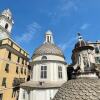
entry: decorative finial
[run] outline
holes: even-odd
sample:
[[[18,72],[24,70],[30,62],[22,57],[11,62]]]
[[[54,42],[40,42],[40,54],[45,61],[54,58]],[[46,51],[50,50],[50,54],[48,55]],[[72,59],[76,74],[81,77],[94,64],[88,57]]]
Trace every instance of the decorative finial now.
[[[81,35],[78,31],[77,35],[78,33],[78,36],[82,36]]]
[[[78,39],[79,41],[82,40],[81,32],[80,34],[78,31],[77,36],[78,34]]]

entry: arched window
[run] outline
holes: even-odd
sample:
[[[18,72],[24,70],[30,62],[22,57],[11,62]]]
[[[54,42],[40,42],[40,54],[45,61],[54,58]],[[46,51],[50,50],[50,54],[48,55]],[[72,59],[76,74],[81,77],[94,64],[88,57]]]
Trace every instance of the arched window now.
[[[6,22],[5,27],[6,30],[8,28],[8,24]]]
[[[41,66],[41,78],[45,78],[43,79],[47,78],[47,66]]]
[[[42,56],[41,60],[47,60],[47,57],[46,56]]]
[[[60,66],[58,66],[58,78],[61,79],[62,77],[62,67]]]

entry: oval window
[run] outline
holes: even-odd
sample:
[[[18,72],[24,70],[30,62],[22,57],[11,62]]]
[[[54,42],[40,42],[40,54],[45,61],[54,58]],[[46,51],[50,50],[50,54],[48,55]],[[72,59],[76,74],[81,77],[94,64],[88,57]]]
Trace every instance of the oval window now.
[[[8,24],[6,22],[5,29],[7,29],[8,28]]]

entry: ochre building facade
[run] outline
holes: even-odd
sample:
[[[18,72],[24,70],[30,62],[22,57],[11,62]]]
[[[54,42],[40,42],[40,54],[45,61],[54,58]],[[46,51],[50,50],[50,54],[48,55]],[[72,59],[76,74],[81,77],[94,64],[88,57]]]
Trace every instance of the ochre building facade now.
[[[21,83],[25,83],[24,82],[29,80],[28,74],[29,76],[29,69],[28,71],[29,67],[29,54],[23,49],[15,42],[11,39],[10,35],[13,23],[14,23],[12,19],[12,15],[9,9],[5,10],[0,14],[0,100],[18,100],[19,92],[19,88]]]

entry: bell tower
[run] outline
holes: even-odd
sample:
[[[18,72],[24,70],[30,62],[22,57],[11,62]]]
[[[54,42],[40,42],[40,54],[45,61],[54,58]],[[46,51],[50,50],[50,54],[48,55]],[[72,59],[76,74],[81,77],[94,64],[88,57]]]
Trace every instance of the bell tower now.
[[[0,39],[4,39],[5,38],[10,37],[11,32],[12,28],[12,27],[14,23],[12,19],[12,14],[10,10],[11,9],[7,9],[3,11],[0,15]]]

